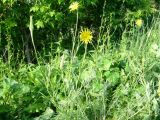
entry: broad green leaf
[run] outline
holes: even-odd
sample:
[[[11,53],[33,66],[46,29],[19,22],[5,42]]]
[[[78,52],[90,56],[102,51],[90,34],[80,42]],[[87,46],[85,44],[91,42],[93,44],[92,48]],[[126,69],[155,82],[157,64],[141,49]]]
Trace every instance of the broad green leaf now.
[[[63,1],[64,3],[64,0],[58,0],[58,4],[60,5]]]
[[[33,11],[34,12],[36,12],[40,9],[39,8],[38,6],[33,6],[32,8],[31,6],[30,12]]]
[[[43,21],[39,20],[35,23],[35,24],[38,30],[40,28],[44,28],[44,25]]]
[[[55,14],[55,11],[51,11],[50,13],[49,11],[49,14],[52,18]]]

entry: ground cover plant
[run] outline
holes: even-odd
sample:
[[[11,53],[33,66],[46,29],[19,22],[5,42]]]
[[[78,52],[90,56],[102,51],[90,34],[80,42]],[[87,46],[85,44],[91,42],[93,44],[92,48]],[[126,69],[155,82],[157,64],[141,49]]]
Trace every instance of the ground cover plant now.
[[[158,12],[159,1],[143,0],[132,0],[128,1],[124,0],[112,1],[95,0],[86,2],[84,0],[63,2],[63,0],[54,1],[54,0],[31,1],[31,0],[24,1],[12,0],[14,1],[2,0],[0,10],[3,11],[0,15],[1,20],[0,25],[1,34],[0,38],[2,48],[0,62],[0,120],[91,120],[160,120],[160,111],[159,107],[160,103],[160,41],[160,18]],[[120,4],[120,11],[118,12],[117,4]],[[103,15],[97,14],[97,8]],[[86,20],[90,20],[88,24]]]

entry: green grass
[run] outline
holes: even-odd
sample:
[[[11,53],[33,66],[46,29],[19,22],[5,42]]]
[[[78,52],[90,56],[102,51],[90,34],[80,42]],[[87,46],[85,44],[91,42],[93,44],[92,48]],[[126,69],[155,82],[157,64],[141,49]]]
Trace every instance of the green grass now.
[[[105,44],[100,45],[93,50],[86,49],[84,57],[83,55],[74,54],[68,50],[61,51],[61,47],[56,55],[51,57],[48,63],[43,64],[43,56],[39,57],[39,65],[35,64],[25,64],[23,61],[18,63],[15,67],[0,60],[0,119],[5,120],[60,120],[159,120],[160,116],[160,111],[159,106],[160,100],[157,93],[158,87],[158,83],[160,79],[160,24],[159,20],[155,20],[152,26],[146,30],[144,27],[140,28],[134,28],[129,31],[125,30],[123,33],[121,42],[118,47],[113,45],[111,48],[110,44],[104,45]],[[108,39],[109,37],[102,34],[102,39]],[[155,43],[159,47],[155,49]],[[13,60],[9,63],[15,62]]]

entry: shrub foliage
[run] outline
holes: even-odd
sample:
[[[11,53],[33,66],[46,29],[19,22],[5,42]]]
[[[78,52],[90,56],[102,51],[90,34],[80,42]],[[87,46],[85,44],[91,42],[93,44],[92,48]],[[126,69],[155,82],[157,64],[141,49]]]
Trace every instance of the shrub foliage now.
[[[19,50],[24,52],[19,55],[20,56],[25,55],[28,60],[30,56],[32,56],[33,47],[32,47],[30,34],[29,29],[30,16],[33,16],[34,32],[34,40],[38,51],[41,52],[43,47],[48,48],[51,43],[57,42],[61,41],[57,38],[63,34],[63,36],[67,36],[63,42],[65,42],[65,47],[70,48],[71,44],[70,37],[76,21],[76,12],[70,12],[68,8],[71,3],[75,1],[72,0],[11,0],[0,0],[0,16],[1,22],[0,20],[1,38],[1,55],[3,54],[5,58],[8,54],[5,54],[6,49],[8,46],[13,53],[18,53]],[[102,19],[105,23],[105,26],[112,26],[112,28],[120,28],[118,33],[121,33],[121,31],[127,23],[133,23],[135,19],[144,18],[148,15],[155,13],[158,7],[159,0],[106,0],[108,1],[102,0],[77,0],[80,4],[79,11],[78,9],[79,15],[79,20],[78,29],[81,26],[92,27],[97,33],[100,30],[98,29],[102,22]]]

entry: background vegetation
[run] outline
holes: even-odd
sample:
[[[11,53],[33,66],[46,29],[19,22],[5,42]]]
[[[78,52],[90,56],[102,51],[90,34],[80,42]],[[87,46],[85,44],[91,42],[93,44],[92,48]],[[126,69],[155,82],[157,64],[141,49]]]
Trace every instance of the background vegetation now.
[[[160,93],[160,38],[160,23],[159,12],[160,0],[154,0],[79,0],[79,9],[72,12],[69,9],[70,4],[75,1],[72,0],[0,0],[0,52],[1,56],[0,61],[0,119],[5,120],[72,120],[137,120],[159,120],[160,116],[160,112],[159,107],[160,101],[159,97]],[[91,44],[83,45],[79,39],[79,31],[85,27],[90,28],[93,34],[93,39]],[[135,21],[141,20],[142,23],[139,27]]]
[[[71,3],[75,1],[71,0],[11,0],[1,0],[0,4],[1,6],[0,11],[0,15],[1,23],[0,21],[1,29],[1,53],[6,61],[16,57],[19,60],[24,59],[28,62],[36,62],[33,51],[29,28],[30,20],[30,16],[33,16],[34,38],[35,46],[39,54],[49,54],[50,51],[53,55],[56,52],[57,46],[55,43],[62,41],[62,48],[70,49],[72,45],[72,40],[73,32],[75,29],[75,25],[77,17],[75,12],[70,12],[68,8]],[[111,35],[113,39],[112,41],[117,41],[121,39],[121,35],[126,26],[130,29],[130,25],[132,25],[136,19],[147,19],[149,15],[153,15],[157,10],[159,6],[159,0],[106,0],[79,0],[80,6],[78,10],[78,31],[81,26],[92,28],[96,40],[98,35],[101,31],[101,35],[102,34],[107,31],[109,35]],[[11,58],[8,57],[10,53],[13,53]],[[62,37],[63,35],[63,40],[58,40]],[[51,46],[55,46],[52,49]]]

